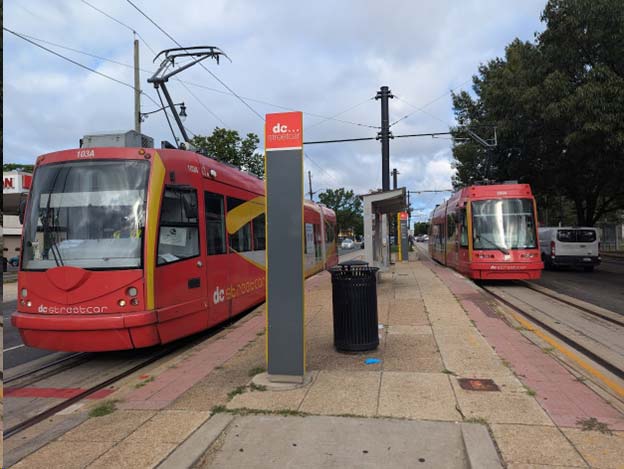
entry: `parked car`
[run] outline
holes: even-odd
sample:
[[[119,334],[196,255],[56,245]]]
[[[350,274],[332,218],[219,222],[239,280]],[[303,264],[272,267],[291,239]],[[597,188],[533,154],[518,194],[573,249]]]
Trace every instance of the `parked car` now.
[[[14,256],[8,260],[9,264],[15,267],[18,267],[19,263],[19,256]]]
[[[347,238],[342,241],[341,246],[342,249],[350,249],[354,248],[354,242],[352,239],[348,238]]]
[[[581,267],[586,271],[593,271],[594,267],[600,264],[601,260],[599,252],[599,235],[597,229],[592,227],[539,227],[539,240],[541,256],[546,268],[553,268],[559,266],[566,266]]]

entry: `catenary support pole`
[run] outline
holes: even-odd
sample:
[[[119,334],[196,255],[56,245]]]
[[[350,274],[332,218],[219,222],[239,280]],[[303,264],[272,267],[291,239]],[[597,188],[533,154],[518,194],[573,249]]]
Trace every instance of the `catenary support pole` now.
[[[313,201],[313,195],[314,193],[312,189],[312,184],[311,171],[308,171],[309,187],[309,195],[310,199],[309,200]]]
[[[394,97],[387,86],[382,86],[374,99],[381,99],[381,130],[378,134],[377,139],[381,140],[382,152],[382,189],[386,191],[390,190],[389,149],[389,139],[393,137],[389,129],[389,114],[388,99]]]
[[[140,105],[140,96],[141,92],[140,87],[140,81],[139,58],[139,41],[135,37],[134,42],[134,107],[135,127],[135,131],[140,134],[141,132]]]

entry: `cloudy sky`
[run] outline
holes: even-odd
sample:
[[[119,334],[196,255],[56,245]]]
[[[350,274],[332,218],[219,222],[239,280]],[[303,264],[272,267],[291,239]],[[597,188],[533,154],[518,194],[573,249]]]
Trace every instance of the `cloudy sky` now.
[[[293,1],[184,0],[133,0],[134,4],[182,45],[212,45],[220,47],[233,60],[205,65],[261,115],[287,109],[304,111],[304,139],[308,141],[375,136],[380,122],[380,102],[372,99],[381,85],[388,85],[396,98],[390,101],[390,122],[406,117],[391,128],[395,135],[447,131],[454,121],[449,90],[470,89],[470,80],[480,64],[504,53],[504,47],[516,37],[531,41],[535,32],[543,29],[539,17],[546,0],[392,1]],[[4,162],[33,163],[38,154],[77,147],[79,138],[87,133],[133,129],[133,92],[129,87],[89,72],[4,31]],[[140,35],[143,98],[142,111],[150,111],[158,108],[147,96],[157,100],[156,93],[146,80],[155,68],[153,52],[177,46],[126,0],[87,0],[90,4],[126,25],[121,25],[80,0],[8,0],[4,2],[4,27],[36,39],[42,45],[124,83],[133,84],[132,28]],[[263,135],[263,120],[227,90],[206,71],[197,66],[178,75],[185,83],[171,82],[169,89],[175,102],[185,101],[189,117],[185,124],[193,133],[208,134],[217,126]],[[381,153],[379,141],[306,146],[305,169],[312,171],[314,191],[345,186],[360,194],[381,187]],[[391,140],[391,168],[399,169],[399,185],[414,191],[451,188],[451,140],[427,137]],[[162,113],[152,114],[143,125],[143,132],[160,140],[173,140]],[[412,207],[426,214],[445,194],[412,196]]]

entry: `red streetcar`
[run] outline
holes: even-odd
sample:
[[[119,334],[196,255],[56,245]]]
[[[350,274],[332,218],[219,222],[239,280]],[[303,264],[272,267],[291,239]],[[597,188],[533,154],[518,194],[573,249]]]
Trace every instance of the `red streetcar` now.
[[[26,345],[50,350],[69,351],[107,351],[137,348],[166,343],[211,327],[265,300],[265,225],[264,182],[254,176],[193,152],[173,149],[105,147],[67,150],[38,157],[24,222],[20,268],[18,275],[18,306],[11,319]],[[306,201],[304,209],[306,274],[310,275],[337,263],[335,213],[325,207]]]
[[[529,184],[502,184],[466,187],[453,194],[449,200],[436,207],[430,220],[429,251],[432,258],[473,279],[539,279],[543,268],[540,256],[537,229],[536,205]]]

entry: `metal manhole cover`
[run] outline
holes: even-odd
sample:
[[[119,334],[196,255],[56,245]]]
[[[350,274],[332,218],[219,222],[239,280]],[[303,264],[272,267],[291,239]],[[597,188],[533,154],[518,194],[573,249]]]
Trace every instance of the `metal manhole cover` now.
[[[492,379],[480,379],[462,378],[458,378],[459,385],[462,389],[474,391],[500,391],[500,388],[496,385]]]

